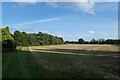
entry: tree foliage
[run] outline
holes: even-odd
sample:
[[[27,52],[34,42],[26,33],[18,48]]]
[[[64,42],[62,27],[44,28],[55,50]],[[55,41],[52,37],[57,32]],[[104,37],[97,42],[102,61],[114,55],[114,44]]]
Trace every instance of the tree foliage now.
[[[44,33],[40,32],[36,34],[37,33],[31,33],[27,34],[26,32],[15,31],[13,36],[14,36],[15,41],[18,46],[33,46],[46,45],[54,45],[63,44],[64,43],[63,38],[59,37]]]
[[[14,34],[11,34],[9,30],[9,27],[5,27],[7,28],[2,28],[0,29],[2,33],[2,38],[0,42],[2,42],[2,47],[3,51],[7,51],[11,50],[11,51],[16,49],[16,46],[33,46],[48,45],[54,45],[63,44],[64,42],[62,37],[59,37],[44,33],[40,32],[36,34],[37,33],[29,33],[29,34],[25,32],[21,32],[17,30],[17,31],[14,32]]]
[[[84,43],[84,39],[82,38],[81,37],[78,41],[79,44],[83,44]]]
[[[5,27],[7,28],[1,28],[2,36],[2,47],[3,51],[11,51],[15,50],[16,45],[13,37],[12,36],[12,35],[9,30],[9,27]]]

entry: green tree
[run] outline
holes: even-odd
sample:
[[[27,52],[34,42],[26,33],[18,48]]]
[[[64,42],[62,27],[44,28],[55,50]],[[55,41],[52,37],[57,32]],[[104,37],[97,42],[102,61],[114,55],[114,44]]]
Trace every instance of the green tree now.
[[[94,39],[93,39],[89,42],[92,44],[96,44],[98,42]]]
[[[15,31],[13,36],[14,36],[16,44],[19,46],[32,46],[45,45],[52,45],[63,44],[64,42],[63,38],[59,37],[44,33],[40,32],[36,34],[35,33],[31,33],[27,34],[28,33],[24,32]]]
[[[105,44],[105,39],[101,39],[97,40],[97,43],[101,44]]]
[[[84,39],[82,38],[81,37],[78,41],[79,44],[83,44],[84,43]]]
[[[2,47],[3,51],[12,51],[16,49],[16,45],[14,39],[9,31],[9,27],[8,26],[5,28],[1,28],[2,36]]]

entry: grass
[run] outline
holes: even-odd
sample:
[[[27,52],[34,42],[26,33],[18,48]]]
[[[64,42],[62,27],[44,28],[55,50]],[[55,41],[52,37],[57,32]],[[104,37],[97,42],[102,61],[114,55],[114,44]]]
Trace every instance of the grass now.
[[[2,75],[3,73],[3,78],[44,78],[51,77],[51,75],[55,74],[54,72],[47,70],[41,66],[39,65],[38,65],[32,61],[31,61],[30,57],[30,53],[29,52],[21,51],[17,51],[15,52],[4,53],[3,56],[3,66],[2,64],[3,68],[3,72]],[[52,77],[56,77],[58,75],[54,76]],[[58,76],[59,77],[59,74]]]
[[[107,79],[111,78],[115,78],[119,77],[119,73],[118,75],[119,69],[119,57],[118,53],[116,52],[114,47],[114,51],[91,51],[81,50],[82,46],[81,49],[79,45],[75,45],[78,47],[73,47],[72,49],[71,45],[58,45],[56,46],[50,46],[32,47],[24,47],[24,50],[22,47],[18,47],[18,51],[21,48],[22,51],[11,52],[7,53],[3,53],[3,78],[100,78]],[[89,54],[87,55],[76,55],[78,54]],[[103,55],[101,56],[96,56],[98,55]],[[67,53],[72,53],[70,54],[66,54]],[[62,53],[63,53],[65,54],[61,54]],[[73,54],[75,55],[70,55]],[[30,48],[30,52],[29,50]],[[76,49],[73,49],[74,48]],[[89,55],[90,54],[92,55]],[[105,56],[106,55],[108,56]],[[116,56],[118,57],[115,57]]]
[[[28,54],[28,52],[27,52],[17,51],[19,52],[15,52],[5,53],[3,55],[3,78],[12,78],[16,77],[14,78],[26,77],[24,76],[29,77],[29,75],[27,71],[28,71],[28,66],[31,66],[27,63],[29,63]]]
[[[41,53],[33,53],[34,58],[36,59],[37,63],[47,69],[52,71],[57,70],[61,71],[63,73],[63,77],[69,78],[68,77],[74,78],[78,77],[76,78],[102,78],[106,77],[110,78],[109,74],[110,76],[111,74],[113,78],[114,77],[118,76],[117,74],[118,66],[118,62],[117,58],[105,56],[79,56],[73,55],[57,54]]]

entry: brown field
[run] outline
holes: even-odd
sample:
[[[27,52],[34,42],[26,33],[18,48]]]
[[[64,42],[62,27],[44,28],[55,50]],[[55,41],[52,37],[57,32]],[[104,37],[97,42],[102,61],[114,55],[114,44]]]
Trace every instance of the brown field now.
[[[119,50],[117,45],[109,45],[85,44],[64,44],[66,45],[61,45],[43,46],[33,46],[29,47],[31,53],[32,60],[39,65],[40,65],[46,69],[55,72],[59,72],[55,74],[62,74],[61,78],[62,77],[68,77],[72,78],[73,77],[78,78],[76,77],[82,78],[80,77],[91,78],[89,77],[98,78],[116,78],[120,77],[118,75],[119,69],[118,65],[119,61],[118,57],[120,57],[119,54]]]
[[[59,45],[45,46],[41,46],[37,47],[39,46],[35,47],[37,46],[32,46],[31,49],[69,49],[74,50],[72,49],[76,50],[80,50],[93,51],[106,51],[115,52],[119,52],[119,49],[118,49],[120,46],[114,45],[107,45],[93,44],[66,44],[64,45]]]
[[[120,51],[118,51],[119,46],[115,45],[101,45],[93,44],[95,45],[89,44],[66,44],[64,45],[59,45],[41,46],[37,46],[23,47],[19,46],[17,47],[18,51],[14,52],[15,53],[7,54],[7,53],[3,55],[3,77],[9,78],[13,77],[22,78],[62,78],[72,78],[71,80],[73,80],[73,78],[87,78],[86,80],[88,80],[88,78],[99,78],[101,79],[93,79],[96,80],[114,80],[112,79],[118,80],[118,78],[120,78],[119,74],[120,70],[119,66],[120,66],[119,62],[120,52]]]
[[[68,54],[83,55],[93,55],[93,54],[97,56],[111,56],[109,55],[113,56],[117,56],[118,57],[120,50],[119,52],[119,48],[120,46],[114,45],[107,45],[93,44],[68,44],[64,45],[59,45],[45,46],[35,46],[29,47],[29,50],[33,52],[42,52],[55,53]]]

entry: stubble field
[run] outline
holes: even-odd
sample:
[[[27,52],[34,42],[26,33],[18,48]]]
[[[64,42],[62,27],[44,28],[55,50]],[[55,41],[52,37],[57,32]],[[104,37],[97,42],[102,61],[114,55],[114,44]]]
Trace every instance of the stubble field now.
[[[23,69],[20,75],[14,74],[16,70],[15,70],[14,66],[10,68],[10,69],[13,74],[11,74],[12,76],[9,75],[10,71],[9,72],[5,72],[8,68],[4,66],[9,66],[6,64],[10,64],[6,61],[11,58],[6,54],[3,55],[8,57],[6,59],[4,56],[4,63],[3,67],[5,67],[4,70],[4,77],[10,76],[9,77],[13,77],[16,75],[18,77],[38,78],[101,78],[106,79],[115,78],[119,78],[119,46],[113,45],[100,45],[94,44],[96,45],[84,44],[80,44],[82,45],[76,44],[65,44],[67,45],[62,45],[44,46],[39,46],[21,47],[22,48],[18,50],[23,50],[20,52],[16,54],[17,53],[11,53],[14,55],[18,56],[19,60],[17,60],[21,63],[23,68],[19,68],[22,69]],[[25,51],[26,50],[30,52],[28,53],[22,53],[22,51]],[[20,61],[20,55],[24,56],[22,60]],[[16,63],[14,64],[17,64],[17,62],[15,61]],[[22,72],[23,73],[25,74],[22,75]],[[20,66],[15,66],[18,67]],[[24,63],[25,61],[26,63]],[[27,65],[25,64],[27,63]],[[18,71],[19,73],[19,70]],[[26,75],[28,76],[25,76]]]

